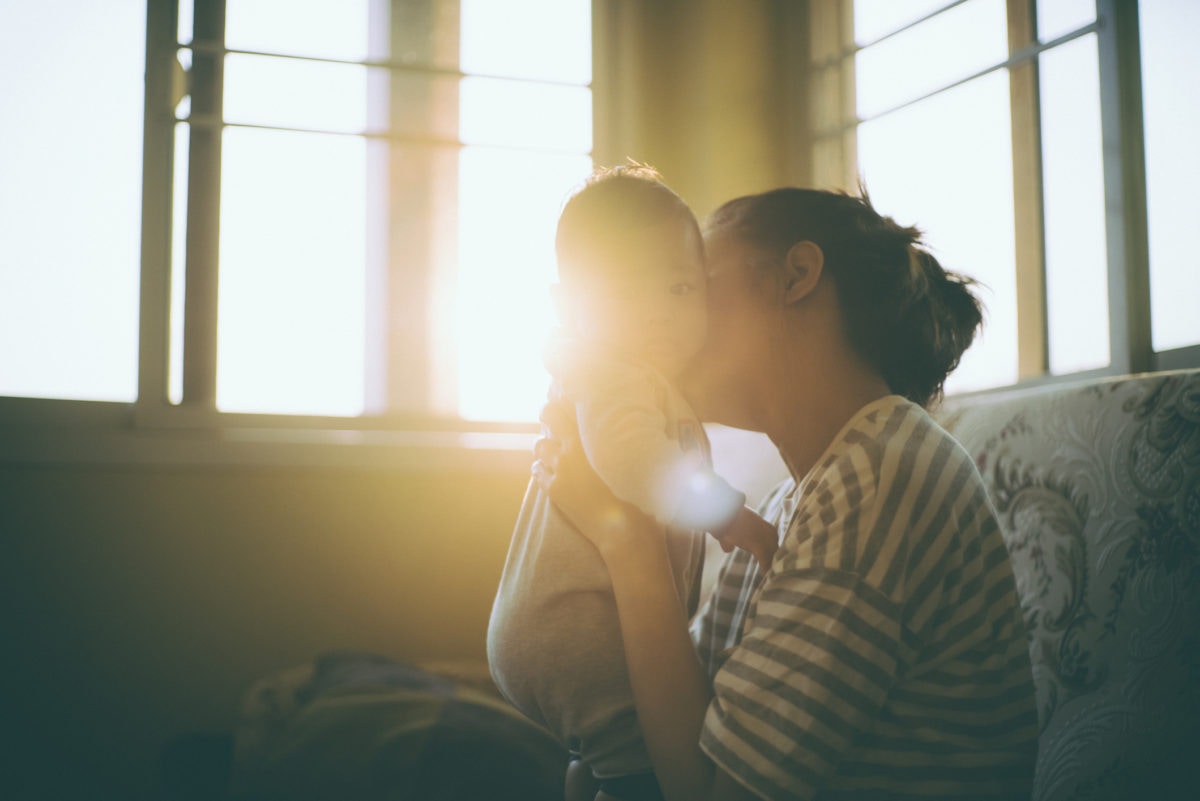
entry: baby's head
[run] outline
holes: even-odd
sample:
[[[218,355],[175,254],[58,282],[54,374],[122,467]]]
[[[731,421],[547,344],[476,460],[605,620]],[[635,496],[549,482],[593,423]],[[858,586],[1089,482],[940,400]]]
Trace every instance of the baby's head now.
[[[634,164],[598,170],[569,198],[558,221],[556,245],[559,285],[555,291],[564,325],[573,336],[611,348],[622,355],[649,363],[669,378],[674,378],[703,345],[706,329],[706,282],[702,240],[696,219],[684,201],[663,183],[656,170]]]

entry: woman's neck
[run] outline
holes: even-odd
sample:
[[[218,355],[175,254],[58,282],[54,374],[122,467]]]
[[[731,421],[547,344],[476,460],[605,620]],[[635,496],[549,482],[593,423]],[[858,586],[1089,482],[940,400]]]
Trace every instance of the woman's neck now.
[[[861,365],[844,363],[833,369],[808,373],[808,378],[798,377],[786,382],[791,386],[780,386],[774,396],[780,401],[770,411],[765,430],[779,451],[793,478],[798,482],[808,473],[844,426],[858,411],[871,402],[890,394],[888,385],[879,374]]]

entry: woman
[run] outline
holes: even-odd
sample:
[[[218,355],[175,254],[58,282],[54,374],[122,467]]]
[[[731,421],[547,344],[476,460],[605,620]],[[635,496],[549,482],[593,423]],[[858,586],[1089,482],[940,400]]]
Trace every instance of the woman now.
[[[727,556],[712,597],[689,629],[677,602],[660,527],[609,494],[565,435],[562,455],[543,445],[541,470],[553,499],[599,549],[612,577],[637,713],[662,792],[666,799],[1029,798],[1038,731],[1030,662],[1009,559],[978,473],[966,452],[928,417],[924,407],[934,401],[982,319],[966,280],[947,272],[920,246],[919,233],[878,215],[865,198],[802,189],[784,189],[729,201],[710,218],[704,236],[709,270],[710,330],[708,342],[687,380],[689,396],[704,419],[769,434],[792,474],[764,503],[762,515],[778,527],[781,542],[766,572],[741,550]],[[585,767],[573,767],[567,791],[592,798]]]

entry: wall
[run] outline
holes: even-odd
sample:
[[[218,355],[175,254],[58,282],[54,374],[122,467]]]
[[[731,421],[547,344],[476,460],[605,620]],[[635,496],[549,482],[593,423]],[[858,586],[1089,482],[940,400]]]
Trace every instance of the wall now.
[[[183,731],[229,729],[241,694],[251,681],[271,671],[303,662],[326,648],[362,648],[401,658],[483,658],[486,620],[529,469],[518,461],[512,466],[441,468],[429,471],[244,467],[219,468],[63,466],[0,467],[0,586],[4,586],[6,691],[12,699],[2,715],[9,735],[4,797],[139,798],[152,786],[156,756],[169,738]]]

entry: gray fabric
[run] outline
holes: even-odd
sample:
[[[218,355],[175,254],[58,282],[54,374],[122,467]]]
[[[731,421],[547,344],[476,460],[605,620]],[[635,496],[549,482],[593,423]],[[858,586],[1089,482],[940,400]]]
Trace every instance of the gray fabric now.
[[[488,659],[493,678],[504,696],[525,714],[557,735],[564,744],[581,754],[599,778],[647,771],[652,768],[637,723],[609,574],[596,549],[560,515],[537,484],[531,482],[518,522],[488,628]],[[704,550],[703,535],[671,530],[668,539],[680,605],[690,612],[695,609]]]
[[[1034,798],[1038,801],[1065,801],[1069,799],[1200,798],[1200,620],[1200,370],[1092,382],[1087,385],[980,397],[949,403],[939,418],[973,456],[995,505],[1013,563],[1030,638],[1041,730]]]

